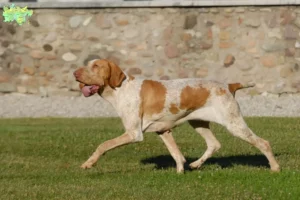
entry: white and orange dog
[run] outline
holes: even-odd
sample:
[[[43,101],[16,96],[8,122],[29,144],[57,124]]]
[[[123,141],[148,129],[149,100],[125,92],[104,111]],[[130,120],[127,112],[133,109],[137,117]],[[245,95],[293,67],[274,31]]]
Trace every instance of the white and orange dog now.
[[[107,151],[122,145],[143,141],[143,132],[156,132],[162,139],[176,163],[178,173],[183,172],[186,160],[180,151],[172,135],[171,129],[174,127],[187,121],[205,140],[207,144],[207,149],[202,157],[190,164],[190,168],[198,168],[215,152],[220,149],[221,145],[211,131],[209,126],[209,122],[216,122],[226,127],[231,134],[251,144],[256,147],[267,157],[272,171],[279,171],[280,167],[274,157],[269,142],[259,137],[252,132],[244,121],[237,102],[234,97],[235,91],[245,87],[239,83],[231,84],[222,84],[217,82],[198,79],[181,79],[162,81],[135,78],[126,74],[113,62],[106,60],[94,60],[89,62],[88,66],[80,68],[74,72],[75,79],[79,82],[82,93],[87,97],[97,93],[106,100],[114,107],[121,118],[126,131],[120,136],[100,144],[94,153],[86,162],[82,164],[81,168],[91,168],[103,154]]]

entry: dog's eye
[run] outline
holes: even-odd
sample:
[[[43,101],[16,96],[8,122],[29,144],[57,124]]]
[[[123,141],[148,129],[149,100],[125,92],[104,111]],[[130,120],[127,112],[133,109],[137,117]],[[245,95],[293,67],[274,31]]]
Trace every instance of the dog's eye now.
[[[91,71],[94,71],[98,69],[100,67],[98,65],[94,64],[91,69],[93,70]]]

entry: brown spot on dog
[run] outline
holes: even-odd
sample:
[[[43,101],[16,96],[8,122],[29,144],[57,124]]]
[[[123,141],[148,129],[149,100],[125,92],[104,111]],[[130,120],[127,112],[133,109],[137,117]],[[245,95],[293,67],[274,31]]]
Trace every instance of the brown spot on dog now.
[[[141,87],[140,93],[140,97],[141,101],[139,111],[139,116],[142,117],[146,115],[150,116],[154,114],[161,113],[164,108],[165,101],[166,97],[166,93],[167,91],[165,87],[161,82],[150,80],[144,80]]]
[[[222,88],[218,88],[216,92],[216,93],[218,96],[222,96],[222,95],[226,94],[226,90]]]
[[[180,111],[179,110],[176,104],[172,103],[171,104],[169,110],[172,114],[176,114]]]
[[[233,96],[235,96],[235,92],[239,89],[243,88],[243,85],[240,83],[231,83],[233,84],[228,84],[228,88],[230,92],[231,92]]]
[[[210,94],[209,90],[201,86],[197,87],[193,87],[187,86],[181,91],[180,100],[180,109],[193,110],[194,110],[203,106],[206,102]]]

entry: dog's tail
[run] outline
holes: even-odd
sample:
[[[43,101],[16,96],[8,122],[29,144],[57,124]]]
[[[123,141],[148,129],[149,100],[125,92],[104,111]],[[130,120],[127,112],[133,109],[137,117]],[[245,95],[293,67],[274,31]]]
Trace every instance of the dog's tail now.
[[[237,90],[247,88],[256,86],[255,85],[255,83],[242,84],[240,83],[230,83],[232,84],[228,84],[228,88],[230,92],[231,92],[234,97],[235,95],[235,93]]]

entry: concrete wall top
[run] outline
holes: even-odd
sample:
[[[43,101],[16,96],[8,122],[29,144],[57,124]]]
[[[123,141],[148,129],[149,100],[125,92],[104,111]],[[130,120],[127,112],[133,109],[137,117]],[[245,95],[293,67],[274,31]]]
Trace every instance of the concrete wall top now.
[[[15,5],[20,6],[27,6],[30,8],[101,8],[101,7],[105,8],[140,7],[198,7],[221,6],[258,6],[287,5],[300,5],[300,0],[154,0],[150,1],[140,0],[79,0],[38,0],[35,2],[14,2]],[[7,0],[0,0],[0,7],[6,6],[12,3]]]

